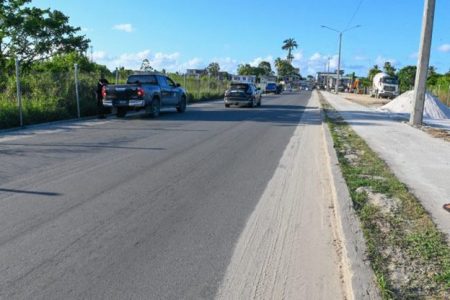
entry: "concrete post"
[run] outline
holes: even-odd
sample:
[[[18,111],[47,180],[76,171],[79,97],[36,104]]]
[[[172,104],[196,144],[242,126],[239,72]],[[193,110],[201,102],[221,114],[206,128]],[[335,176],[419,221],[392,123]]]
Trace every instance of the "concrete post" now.
[[[74,64],[74,67],[75,83],[76,101],[77,105],[77,117],[80,118],[80,106],[79,91],[78,74],[78,64]]]
[[[17,98],[19,109],[19,115],[20,127],[23,127],[23,114],[22,103],[21,94],[20,75],[20,65],[19,60],[17,57],[15,61],[16,77],[16,84],[17,94]]]
[[[423,115],[426,87],[426,82],[429,64],[432,36],[434,16],[435,6],[435,0],[425,0],[423,17],[421,38],[418,61],[415,84],[414,90],[413,107],[410,118],[410,123],[413,125],[421,125],[423,120]]]
[[[335,91],[337,95],[339,91],[340,79],[340,72],[341,58],[341,54],[342,36],[342,32],[340,32],[339,35],[339,47],[338,62],[337,77]]]
[[[448,90],[447,95],[447,99],[446,103],[447,101],[447,106],[449,106],[450,108],[450,101],[449,103],[450,97],[450,84]]]

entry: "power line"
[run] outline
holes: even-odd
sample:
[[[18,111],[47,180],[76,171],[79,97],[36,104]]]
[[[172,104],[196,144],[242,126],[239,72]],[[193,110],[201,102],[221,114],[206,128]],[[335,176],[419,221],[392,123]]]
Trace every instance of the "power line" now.
[[[347,25],[344,30],[344,31],[348,29],[355,17],[359,11],[361,6],[364,1],[365,0],[360,0],[360,1],[355,11],[349,21]]]

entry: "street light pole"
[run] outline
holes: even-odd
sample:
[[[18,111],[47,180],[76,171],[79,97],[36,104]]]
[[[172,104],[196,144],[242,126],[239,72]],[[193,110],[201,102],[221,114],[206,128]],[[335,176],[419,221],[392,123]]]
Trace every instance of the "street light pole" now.
[[[423,120],[423,115],[426,87],[426,82],[428,73],[432,36],[435,6],[435,0],[425,0],[423,17],[421,38],[418,62],[416,76],[414,91],[414,103],[410,118],[410,123],[413,125],[421,125]]]
[[[361,25],[357,25],[353,27],[345,29],[346,30],[340,31],[339,30],[323,25],[320,26],[323,28],[325,28],[336,32],[339,33],[339,48],[338,61],[337,78],[335,87],[335,91],[337,94],[339,90],[340,78],[340,73],[341,57],[342,39],[343,33],[344,33],[353,29],[355,29],[361,27]]]

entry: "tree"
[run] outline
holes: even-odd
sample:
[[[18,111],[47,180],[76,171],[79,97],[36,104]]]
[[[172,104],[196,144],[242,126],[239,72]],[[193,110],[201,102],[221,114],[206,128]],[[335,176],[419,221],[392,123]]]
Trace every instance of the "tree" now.
[[[272,70],[270,62],[265,61],[261,61],[258,65],[258,68],[262,69],[264,73],[263,75],[269,76],[267,75],[272,75],[275,73]]]
[[[374,65],[369,71],[368,78],[371,82],[372,81],[375,75],[381,72],[383,72],[379,69],[378,65]]]
[[[427,81],[427,85],[434,86],[437,84],[439,78],[443,76],[444,75],[439,74],[436,72],[436,68],[433,66],[429,66],[428,70]]]
[[[212,76],[217,77],[219,75],[220,69],[220,65],[216,62],[211,62],[206,69],[209,75]]]
[[[16,56],[21,60],[22,65],[29,66],[33,61],[46,59],[54,55],[73,52],[84,53],[88,48],[90,41],[83,35],[78,35],[80,27],[73,27],[68,24],[69,18],[60,11],[47,9],[42,9],[30,6],[31,0],[0,0],[0,69],[3,70],[7,61],[12,61]]]
[[[240,64],[238,67],[238,75],[254,75],[258,77],[265,75],[265,71],[263,68],[257,67],[253,67],[249,64]]]
[[[416,70],[417,70],[416,66],[407,66],[402,68],[397,72],[397,76],[399,80],[400,90],[400,92],[404,92],[413,88],[415,83]]]
[[[94,63],[89,60],[85,55],[75,52],[64,54],[59,54],[54,56],[50,59],[36,62],[31,66],[31,70],[44,72],[49,71],[54,73],[65,72],[69,72],[73,71],[74,64],[78,64],[79,71],[88,72],[97,72],[105,74],[112,74],[105,66]]]
[[[155,70],[151,67],[150,62],[146,57],[145,59],[143,59],[140,69],[142,71],[152,71]]]
[[[275,61],[275,65],[277,70],[278,76],[282,77],[284,76],[288,76],[292,75],[297,74],[296,70],[295,69],[288,60],[282,60],[281,58],[277,58]]]
[[[285,40],[284,39],[282,49],[288,51],[287,60],[290,63],[292,63],[293,58],[292,51],[293,49],[298,47],[298,45],[294,38],[290,38]]]
[[[383,68],[385,73],[391,76],[395,76],[396,68],[392,66],[390,62],[386,61],[388,62],[385,62]]]

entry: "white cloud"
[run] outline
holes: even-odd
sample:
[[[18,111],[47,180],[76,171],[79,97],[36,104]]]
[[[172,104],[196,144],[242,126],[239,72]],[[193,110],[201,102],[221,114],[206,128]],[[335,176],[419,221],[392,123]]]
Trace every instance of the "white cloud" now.
[[[103,60],[105,59],[107,55],[105,51],[95,51],[92,53],[92,57],[94,61],[98,61]]]
[[[417,59],[418,57],[418,52],[413,52],[415,53],[411,53],[409,56],[410,59]]]
[[[449,53],[450,51],[450,44],[445,44],[441,45],[438,49],[440,49],[438,50],[442,52]]]
[[[148,49],[134,53],[124,53],[116,56],[110,55],[104,51],[97,51],[93,53],[93,58],[97,63],[105,65],[111,70],[113,70],[117,67],[125,67],[126,69],[139,70],[144,59],[148,59],[151,67],[160,71],[163,69],[170,72],[183,72],[189,68],[199,68],[204,67],[201,58],[195,58],[185,61],[181,61],[181,55],[179,52],[167,53],[159,52],[153,53]]]
[[[375,60],[375,62],[379,67],[383,67],[385,63],[385,62],[389,62],[394,66],[398,63],[395,59],[391,58],[387,58],[380,55],[379,54]]]
[[[113,26],[113,29],[120,31],[128,32],[129,33],[134,31],[134,29],[132,25],[133,24],[126,23],[128,24],[117,24]]]
[[[317,52],[313,54],[309,59],[311,61],[321,61],[322,59],[322,57],[320,53]]]
[[[239,63],[237,60],[230,57],[226,57],[224,58],[216,58],[210,61],[212,61],[217,62],[220,66],[221,71],[225,71],[231,73],[236,73]]]
[[[203,67],[204,67],[204,65],[203,61],[199,58],[194,58],[192,59],[191,59],[186,62],[182,63],[179,67],[179,71],[184,72],[184,70],[189,69],[199,69]]]
[[[265,57],[258,57],[256,58],[252,61],[249,64],[254,67],[258,66],[262,61],[266,61],[270,63],[273,67],[274,61],[274,59],[272,55],[269,55]]]

